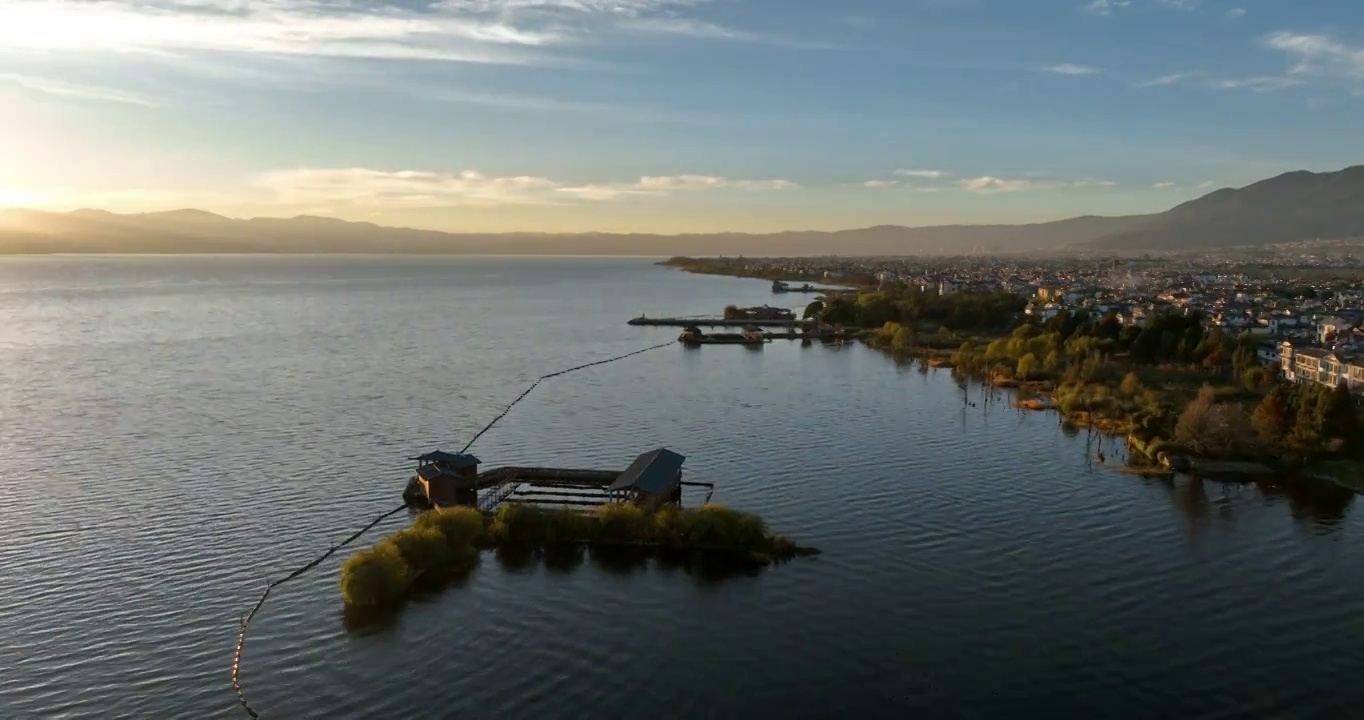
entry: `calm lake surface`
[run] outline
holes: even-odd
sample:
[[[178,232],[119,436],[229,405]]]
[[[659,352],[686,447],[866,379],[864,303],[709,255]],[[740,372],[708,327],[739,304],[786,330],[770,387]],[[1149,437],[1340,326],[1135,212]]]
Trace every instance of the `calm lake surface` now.
[[[575,568],[508,562],[489,554],[465,583],[411,605],[390,625],[354,632],[344,624],[336,577],[345,552],[273,594],[253,625],[242,674],[250,701],[267,718],[910,718],[1359,718],[1364,711],[1364,524],[1352,495],[1327,489],[1144,480],[1092,464],[1084,435],[1066,435],[1051,414],[1020,414],[1002,401],[970,408],[946,371],[921,371],[859,346],[829,347],[780,342],[760,349],[676,346],[547,381],[472,448],[486,463],[623,468],[635,454],[662,445],[686,454],[690,477],[718,482],[716,501],[762,514],[776,530],[825,551],[822,556],[731,579],[588,558]],[[772,295],[763,281],[685,275],[642,259],[210,257],[0,259],[0,718],[242,718],[228,675],[239,619],[264,587],[398,502],[414,454],[439,447],[455,451],[538,375],[674,339],[678,330],[627,327],[630,316],[716,312],[723,304],[803,303],[804,295]],[[370,541],[411,521],[402,513],[377,528]]]

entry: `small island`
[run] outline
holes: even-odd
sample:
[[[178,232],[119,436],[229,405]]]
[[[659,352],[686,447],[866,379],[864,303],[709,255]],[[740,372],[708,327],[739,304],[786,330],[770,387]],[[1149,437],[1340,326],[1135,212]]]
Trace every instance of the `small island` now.
[[[504,548],[547,551],[566,546],[614,547],[708,554],[739,565],[757,567],[819,552],[770,532],[759,516],[712,504],[686,509],[667,504],[651,511],[629,504],[605,504],[588,513],[568,507],[553,509],[509,502],[490,515],[470,507],[441,508],[420,513],[413,525],[370,547],[356,552],[342,565],[340,587],[346,606],[354,610],[372,610],[396,607],[417,586],[468,571],[478,560],[480,550]]]

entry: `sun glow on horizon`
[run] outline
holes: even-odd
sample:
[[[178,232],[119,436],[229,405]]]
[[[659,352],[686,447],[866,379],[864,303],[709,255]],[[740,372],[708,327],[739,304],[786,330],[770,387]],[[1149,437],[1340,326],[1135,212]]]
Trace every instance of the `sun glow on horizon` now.
[[[37,194],[22,191],[12,188],[0,187],[0,209],[26,207],[32,207],[45,205],[47,199],[43,196]]]

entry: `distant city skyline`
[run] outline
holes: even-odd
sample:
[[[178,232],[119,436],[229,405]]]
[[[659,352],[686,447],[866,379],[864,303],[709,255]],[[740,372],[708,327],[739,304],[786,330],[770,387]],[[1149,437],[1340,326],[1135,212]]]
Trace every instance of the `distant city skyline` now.
[[[1332,170],[1364,162],[1364,37],[1355,0],[1050,0],[1031,2],[996,0],[400,0],[384,3],[301,0],[146,0],[140,1],[0,0],[0,206],[138,212],[194,207],[236,217],[312,214],[458,232],[699,232],[1036,222],[1086,214],[1117,215],[1159,211],[1219,187],[1235,187],[1293,169]]]

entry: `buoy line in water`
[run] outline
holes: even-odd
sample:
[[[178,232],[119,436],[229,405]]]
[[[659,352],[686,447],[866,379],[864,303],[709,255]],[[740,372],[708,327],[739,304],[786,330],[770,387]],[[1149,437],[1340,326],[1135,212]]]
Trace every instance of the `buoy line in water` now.
[[[240,667],[249,625],[268,598],[273,589],[302,575],[314,568],[337,551],[353,542],[382,521],[408,507],[405,503],[378,516],[366,525],[310,562],[296,569],[284,578],[269,582],[257,602],[241,619],[239,636],[233,656],[231,676],[233,686],[241,706],[253,718],[259,719],[261,715],[247,702],[240,680]],[[460,452],[466,452],[473,444],[533,391],[543,381],[577,371],[621,360],[672,345],[673,341],[648,347],[618,356],[588,363],[541,376],[472,437]]]

